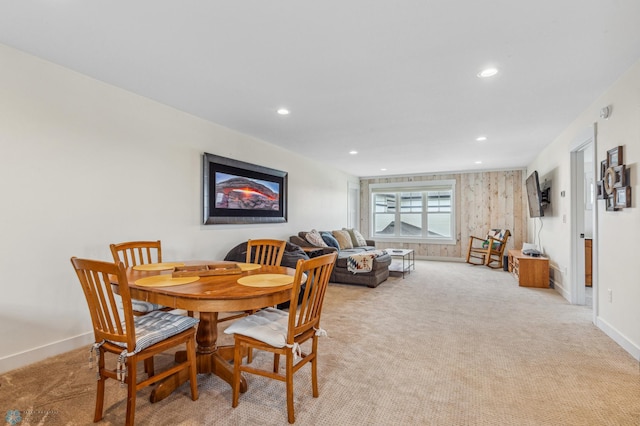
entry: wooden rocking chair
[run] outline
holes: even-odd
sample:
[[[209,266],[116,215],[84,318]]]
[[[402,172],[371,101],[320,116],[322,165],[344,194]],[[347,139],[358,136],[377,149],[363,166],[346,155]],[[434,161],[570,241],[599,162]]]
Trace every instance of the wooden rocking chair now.
[[[506,229],[491,229],[485,238],[470,236],[469,245],[466,262],[475,265],[485,265],[495,269],[499,268],[503,268],[503,260],[504,252],[508,239],[510,235],[510,231]],[[480,263],[471,259],[481,259]]]

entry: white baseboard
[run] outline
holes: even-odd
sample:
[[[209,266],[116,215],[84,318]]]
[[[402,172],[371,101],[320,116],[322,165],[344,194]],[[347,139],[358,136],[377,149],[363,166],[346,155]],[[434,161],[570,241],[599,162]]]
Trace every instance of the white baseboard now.
[[[599,317],[596,320],[596,326],[601,330],[624,349],[631,354],[632,357],[640,362],[640,346],[635,344],[604,320]]]
[[[551,284],[553,285],[553,289],[558,293],[566,300],[570,303],[570,294],[561,283],[554,281],[556,280],[551,280]]]
[[[73,350],[86,345],[87,347],[94,342],[94,335],[92,331],[84,334],[79,335],[28,350],[13,354],[0,358],[0,374],[37,362],[41,361],[47,358]]]

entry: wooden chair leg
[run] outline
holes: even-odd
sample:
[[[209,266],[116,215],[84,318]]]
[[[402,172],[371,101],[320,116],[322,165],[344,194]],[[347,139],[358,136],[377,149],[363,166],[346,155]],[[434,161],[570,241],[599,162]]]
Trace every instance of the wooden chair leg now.
[[[187,341],[187,357],[190,364],[189,369],[191,396],[193,401],[196,401],[199,397],[197,385],[197,360],[195,355],[196,347],[195,342],[195,338],[193,337]]]
[[[233,373],[232,394],[232,406],[233,408],[237,407],[239,401],[240,379],[240,366],[242,362],[242,351],[241,345],[236,340],[234,348],[234,369]]]
[[[280,354],[274,353],[273,366],[273,371],[274,373],[278,373],[279,370]]]
[[[318,386],[317,365],[317,349],[318,337],[314,335],[312,345],[312,354],[309,355],[313,357],[310,362],[311,363],[312,385],[312,393],[314,398],[319,396]]]
[[[291,424],[295,423],[294,407],[293,390],[293,353],[292,351],[286,355],[286,384],[287,404],[288,422]]]
[[[101,375],[97,382],[96,401],[94,416],[94,423],[100,421],[103,417],[104,396],[105,390],[105,385],[106,377]],[[98,358],[98,366],[100,373],[104,368],[104,352],[100,348],[100,354]]]
[[[150,377],[154,376],[155,372],[154,371],[154,361],[153,357],[150,357],[146,359],[145,358],[144,363],[145,373]]]
[[[127,359],[127,395],[126,414],[126,418],[125,425],[130,426],[134,426],[136,399],[136,388],[137,368],[137,364],[135,356],[134,356]]]

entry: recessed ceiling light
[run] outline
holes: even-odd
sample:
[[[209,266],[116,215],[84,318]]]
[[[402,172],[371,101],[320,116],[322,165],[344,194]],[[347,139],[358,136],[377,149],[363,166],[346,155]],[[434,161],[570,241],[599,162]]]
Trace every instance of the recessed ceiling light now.
[[[281,115],[289,115],[290,113],[290,111],[288,109],[284,108],[279,108],[277,111],[278,114]]]
[[[498,69],[493,67],[489,67],[491,68],[487,68],[478,73],[477,76],[480,78],[486,78],[494,76],[498,73]]]
[[[354,155],[358,154],[358,151],[354,150],[352,150],[348,152],[350,153],[348,154]]]
[[[482,164],[482,161],[475,161],[475,164]]]
[[[487,137],[485,136],[480,136],[476,138],[476,141],[486,141],[487,139]]]
[[[382,168],[379,170],[383,171],[387,171],[387,169],[386,168]]]

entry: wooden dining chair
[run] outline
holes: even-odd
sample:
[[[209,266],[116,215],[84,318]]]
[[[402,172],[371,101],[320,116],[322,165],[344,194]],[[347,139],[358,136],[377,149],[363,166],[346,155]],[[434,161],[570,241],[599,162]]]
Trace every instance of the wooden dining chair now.
[[[162,262],[162,255],[161,240],[156,241],[138,241],[126,242],[115,244],[110,244],[110,248],[114,262],[123,262],[125,268],[131,268],[135,266]],[[173,309],[161,305],[134,299],[132,300],[134,311],[134,315],[143,315],[149,312],[157,310],[169,311]]]
[[[134,316],[128,284],[123,262],[112,263],[71,257],[71,262],[82,287],[90,313],[94,332],[95,342],[91,350],[96,359],[97,375],[97,390],[94,422],[100,421],[103,417],[105,383],[107,379],[115,379],[127,385],[126,425],[134,425],[136,394],[138,390],[183,370],[187,370],[190,382],[191,397],[194,401],[198,399],[196,368],[195,336],[198,319],[166,312],[155,311],[143,316]],[[137,380],[137,363],[142,360],[146,367],[155,355],[182,344],[186,346],[187,360],[158,373],[151,368],[147,370],[147,379]],[[105,365],[105,353],[113,354],[117,357],[116,368],[108,369]],[[113,288],[117,287],[122,303],[122,312],[119,308]],[[113,286],[115,278],[117,285]]]
[[[256,239],[247,241],[246,254],[246,263],[253,263],[263,265],[276,266],[280,266],[286,247],[286,241],[274,239]],[[254,313],[258,310],[250,310],[239,313],[235,313],[219,318],[219,322],[224,322],[237,319]],[[247,354],[247,362],[251,364],[253,357],[253,353],[250,349]]]
[[[295,423],[293,392],[293,374],[306,364],[311,362],[312,395],[318,397],[317,359],[318,337],[327,333],[319,327],[323,303],[330,276],[337,257],[336,252],[306,260],[300,259],[297,263],[291,294],[291,301],[301,300],[300,307],[296,310],[296,303],[292,303],[288,312],[272,308],[267,308],[237,321],[224,331],[228,334],[234,334],[234,365],[232,406],[236,407],[239,401],[240,381],[242,371],[286,382],[287,415],[289,423]],[[244,351],[253,349],[274,353],[272,369],[267,370],[254,367],[248,364],[241,364]],[[280,373],[280,355],[285,357],[284,375]],[[303,352],[301,346],[311,340],[310,348]]]
[[[273,239],[256,239],[247,241],[246,263],[254,263],[263,265],[280,266],[286,247],[286,241]]]
[[[248,240],[246,246],[246,263],[253,263],[263,265],[276,266],[280,266],[286,247],[286,241],[273,239],[256,239],[254,240]],[[237,319],[255,312],[255,310],[241,312],[239,313],[233,313],[224,317],[219,318],[218,322],[224,322]],[[248,357],[250,363],[251,357],[251,353]]]

